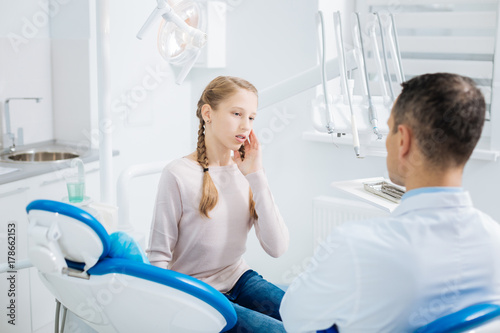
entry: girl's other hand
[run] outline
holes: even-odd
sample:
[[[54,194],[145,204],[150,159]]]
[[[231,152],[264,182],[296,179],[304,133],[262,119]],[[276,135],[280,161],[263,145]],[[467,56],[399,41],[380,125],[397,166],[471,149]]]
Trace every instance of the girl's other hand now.
[[[239,151],[234,151],[234,160],[240,170],[244,176],[262,169],[262,153],[260,144],[253,130],[251,130],[248,139],[244,142],[245,150],[245,157],[242,161]]]

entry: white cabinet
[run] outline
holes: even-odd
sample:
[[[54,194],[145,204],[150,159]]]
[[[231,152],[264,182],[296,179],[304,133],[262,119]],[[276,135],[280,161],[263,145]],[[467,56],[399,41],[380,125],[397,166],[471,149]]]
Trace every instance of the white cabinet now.
[[[22,182],[14,182],[0,187],[0,263],[11,261],[9,251],[15,251],[14,257],[16,261],[27,257],[27,219],[25,211],[25,204],[29,188]],[[31,332],[31,321],[30,290],[29,285],[30,276],[28,270],[22,270],[15,273],[10,273],[2,274],[0,278],[0,332],[19,333]],[[8,247],[10,243],[11,248]]]
[[[63,174],[63,169],[53,172],[6,184],[0,186],[0,264],[8,261],[7,254],[8,237],[7,227],[9,223],[16,223],[16,260],[26,259],[28,248],[27,239],[28,221],[26,211],[26,207],[31,201],[39,199],[47,199],[60,201],[67,196],[66,184]],[[0,332],[11,333],[33,333],[52,332],[54,327],[55,299],[41,281],[35,268],[19,270],[16,274],[16,326],[8,324],[4,311],[10,301],[7,294],[9,287],[7,279],[2,275],[0,279]],[[99,162],[94,162],[85,164],[87,196],[91,197],[97,193],[99,188]]]

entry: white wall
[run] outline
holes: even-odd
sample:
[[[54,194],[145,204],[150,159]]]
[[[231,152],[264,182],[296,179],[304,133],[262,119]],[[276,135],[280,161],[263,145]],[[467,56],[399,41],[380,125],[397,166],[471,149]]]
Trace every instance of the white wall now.
[[[113,122],[113,149],[119,150],[119,155],[113,159],[115,184],[121,172],[131,165],[159,161],[170,160],[188,154],[190,150],[190,144],[193,134],[189,132],[191,119],[191,85],[187,81],[181,86],[175,84],[175,77],[170,65],[163,60],[157,49],[156,36],[159,24],[154,26],[141,41],[136,38],[137,33],[155,6],[155,1],[147,2],[131,0],[113,0],[110,5],[111,79],[111,110]],[[159,175],[135,179],[132,183],[131,200],[131,221],[138,231],[145,234],[149,232]]]
[[[24,144],[53,139],[51,84],[50,19],[44,7],[36,0],[15,1],[11,0],[0,0],[0,92],[2,133],[6,133],[3,110],[5,99],[13,97],[42,97],[40,104],[33,101],[20,101],[14,100],[10,102],[11,128],[17,136],[17,129],[22,127],[24,132]]]
[[[54,13],[51,18],[51,43],[52,85],[54,128],[54,138],[61,141],[77,143],[82,148],[91,148],[92,127],[98,127],[92,124],[92,120],[97,113],[96,80],[95,66],[96,52],[95,21],[95,7],[93,1],[85,0],[74,1],[58,0],[50,0],[54,8]]]

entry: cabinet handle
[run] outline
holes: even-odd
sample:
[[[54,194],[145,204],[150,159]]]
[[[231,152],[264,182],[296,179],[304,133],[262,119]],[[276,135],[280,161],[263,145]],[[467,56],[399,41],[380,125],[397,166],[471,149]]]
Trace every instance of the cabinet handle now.
[[[14,190],[2,193],[0,193],[0,198],[2,198],[19,193],[21,193],[28,190],[30,188],[28,187],[21,187]]]
[[[54,183],[59,182],[62,180],[59,178],[55,178],[57,179],[47,180],[46,180],[40,183],[40,186],[44,186]]]
[[[86,171],[85,170],[85,174],[89,174],[92,173],[97,172],[101,169],[97,167]]]

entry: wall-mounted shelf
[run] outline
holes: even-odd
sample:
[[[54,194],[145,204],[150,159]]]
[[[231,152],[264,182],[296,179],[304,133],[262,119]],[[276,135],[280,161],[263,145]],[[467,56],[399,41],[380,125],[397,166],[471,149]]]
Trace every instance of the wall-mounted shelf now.
[[[364,182],[377,182],[385,180],[383,177],[377,177],[373,178],[360,179],[345,181],[335,182],[330,185],[337,189],[341,190],[350,194],[365,202],[366,202],[384,211],[391,212],[399,205],[369,192],[364,189]]]

